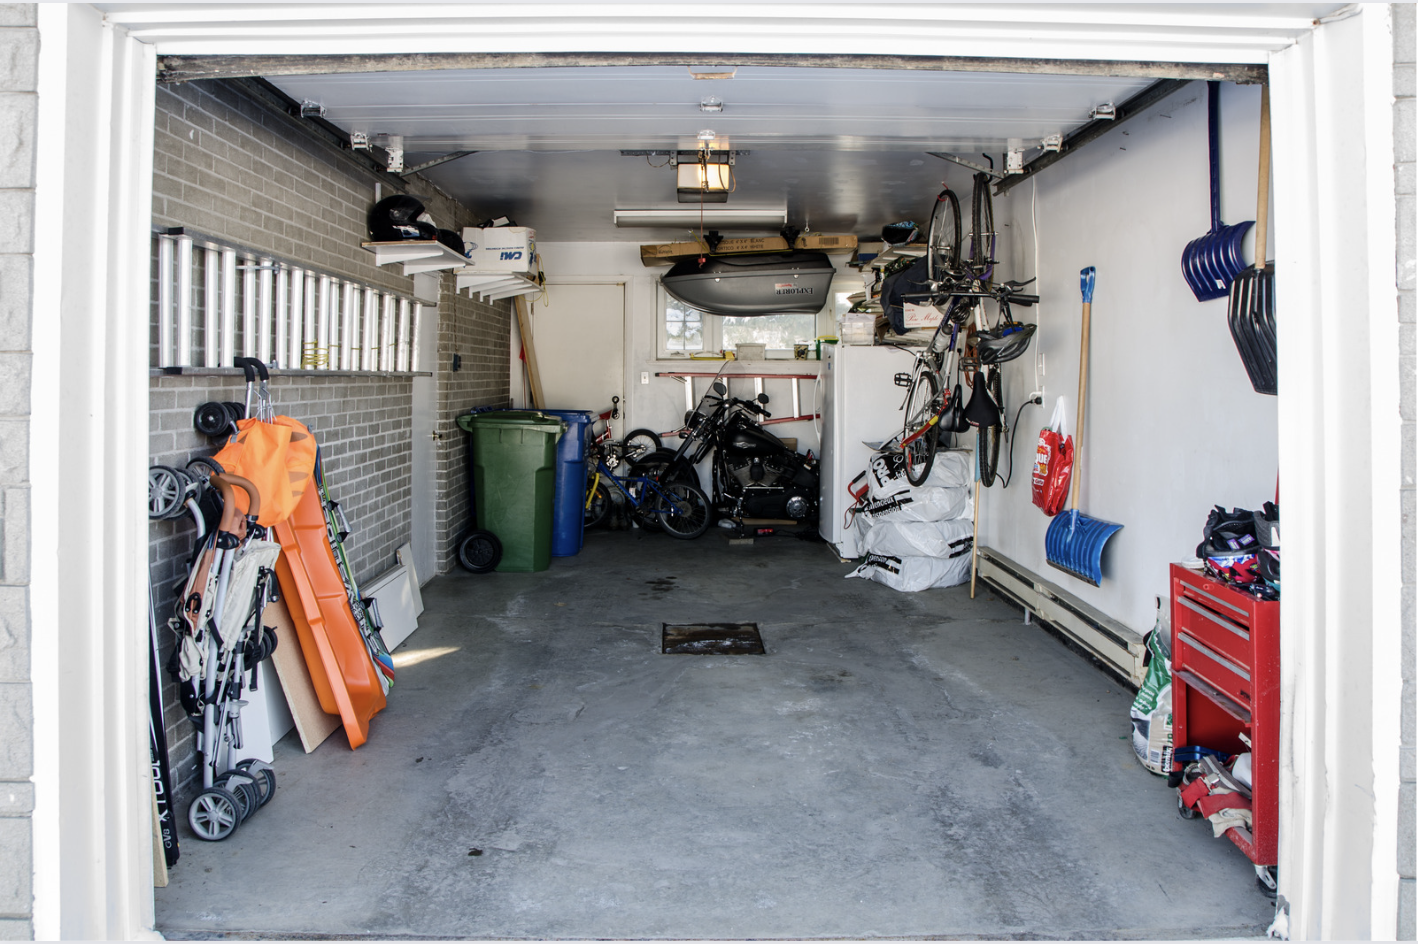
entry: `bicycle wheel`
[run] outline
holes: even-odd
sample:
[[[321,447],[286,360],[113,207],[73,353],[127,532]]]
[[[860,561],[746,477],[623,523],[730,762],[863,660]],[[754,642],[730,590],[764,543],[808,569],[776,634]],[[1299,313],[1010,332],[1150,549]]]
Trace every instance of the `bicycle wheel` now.
[[[594,493],[589,496],[589,500],[584,509],[584,529],[596,528],[604,523],[609,513],[611,506],[611,497],[609,491],[603,483],[597,482]]]
[[[995,240],[992,201],[989,176],[983,173],[977,173],[974,178],[974,188],[972,198],[972,225],[969,269],[975,278],[988,279],[992,271]]]
[[[927,265],[928,279],[933,282],[940,282],[959,271],[960,251],[960,233],[961,223],[959,202],[954,192],[947,189],[938,194],[929,224],[927,244]]]
[[[927,364],[918,364],[907,395],[905,418],[903,426],[903,440],[922,428],[939,412],[942,404],[939,382],[933,370]],[[921,485],[929,474],[938,444],[939,428],[937,424],[927,429],[923,435],[903,446],[908,481],[913,485]]]
[[[709,502],[705,494],[696,487],[680,482],[660,486],[665,495],[652,494],[652,509],[662,528],[670,537],[686,540],[696,538],[704,534],[710,524]]]
[[[986,380],[986,390],[1000,411],[1001,418],[998,424],[991,426],[981,426],[978,430],[977,445],[979,460],[981,484],[987,488],[992,486],[996,478],[1001,441],[1003,437],[1003,421],[1004,405],[1002,397],[1001,373],[997,368],[988,372]]]
[[[659,435],[648,429],[637,429],[628,434],[622,441],[621,457],[623,462],[635,463],[661,447],[662,443]]]

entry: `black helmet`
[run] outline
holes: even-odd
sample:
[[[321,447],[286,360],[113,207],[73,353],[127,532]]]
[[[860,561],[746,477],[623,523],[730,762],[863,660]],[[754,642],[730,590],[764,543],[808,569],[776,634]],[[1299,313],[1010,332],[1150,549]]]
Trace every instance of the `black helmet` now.
[[[437,240],[452,249],[461,255],[467,256],[467,250],[464,241],[458,233],[452,230],[444,229],[437,229]]]
[[[1036,324],[1029,324],[1010,322],[988,331],[976,333],[975,342],[980,360],[983,364],[999,364],[1015,359],[1025,352],[1037,328]]]
[[[421,240],[436,238],[436,229],[433,225],[417,219],[426,212],[421,201],[410,195],[397,194],[380,200],[371,210],[368,217],[369,234],[373,241]]]

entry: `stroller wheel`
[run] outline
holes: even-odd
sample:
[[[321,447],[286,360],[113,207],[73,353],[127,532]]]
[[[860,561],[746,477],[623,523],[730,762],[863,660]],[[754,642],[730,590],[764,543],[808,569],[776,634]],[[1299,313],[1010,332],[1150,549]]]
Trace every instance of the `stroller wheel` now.
[[[480,574],[492,571],[500,561],[502,556],[502,547],[499,540],[493,533],[483,530],[475,530],[459,545],[458,558],[461,565],[472,573]]]
[[[198,838],[207,841],[220,841],[228,837],[241,822],[238,800],[232,793],[218,786],[205,789],[194,798],[188,810],[189,826]]]
[[[260,790],[255,776],[240,770],[230,770],[214,779],[214,785],[231,793],[237,801],[240,819],[245,822],[260,806]]]
[[[154,520],[172,517],[181,511],[187,480],[183,473],[170,467],[158,465],[150,467],[148,474],[149,498],[149,518]]]
[[[190,461],[186,467],[187,473],[195,480],[206,484],[213,474],[224,474],[225,470],[216,460],[208,457],[199,457]]]
[[[213,401],[200,404],[194,412],[193,421],[194,428],[204,435],[214,438],[228,436],[232,431],[232,426],[237,417],[232,414],[227,404]]]
[[[249,759],[237,763],[237,769],[245,772],[253,776],[260,794],[259,799],[259,805],[264,806],[272,797],[276,788],[276,778],[274,770],[271,766],[259,760]]]

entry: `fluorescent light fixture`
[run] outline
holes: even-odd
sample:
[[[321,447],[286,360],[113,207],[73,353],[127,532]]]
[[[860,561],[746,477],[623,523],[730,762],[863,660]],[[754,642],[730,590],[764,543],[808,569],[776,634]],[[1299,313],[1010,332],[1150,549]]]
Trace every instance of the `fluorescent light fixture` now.
[[[761,229],[776,231],[787,223],[786,208],[699,207],[685,206],[676,208],[617,209],[612,212],[616,227],[697,227],[702,219],[705,227],[721,230],[730,229]]]

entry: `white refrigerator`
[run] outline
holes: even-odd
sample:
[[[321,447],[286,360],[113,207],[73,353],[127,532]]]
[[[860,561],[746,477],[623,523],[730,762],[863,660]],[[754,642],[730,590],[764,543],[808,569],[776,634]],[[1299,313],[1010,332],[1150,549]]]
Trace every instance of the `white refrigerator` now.
[[[894,346],[824,345],[822,429],[821,446],[819,533],[844,558],[860,556],[855,530],[845,527],[844,516],[853,501],[847,490],[852,480],[866,468],[873,451],[866,443],[879,443],[900,433],[906,389],[895,385],[894,374],[911,370],[913,354]]]

